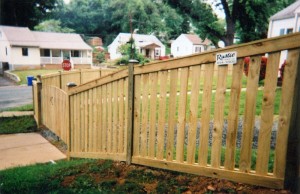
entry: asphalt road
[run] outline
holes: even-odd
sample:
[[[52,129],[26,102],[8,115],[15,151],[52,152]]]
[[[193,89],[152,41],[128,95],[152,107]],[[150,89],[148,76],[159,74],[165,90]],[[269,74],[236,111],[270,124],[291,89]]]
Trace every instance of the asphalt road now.
[[[7,109],[7,108],[16,107],[24,105],[31,104],[32,102],[32,87],[30,86],[16,86],[14,83],[7,80],[0,76],[0,110]]]

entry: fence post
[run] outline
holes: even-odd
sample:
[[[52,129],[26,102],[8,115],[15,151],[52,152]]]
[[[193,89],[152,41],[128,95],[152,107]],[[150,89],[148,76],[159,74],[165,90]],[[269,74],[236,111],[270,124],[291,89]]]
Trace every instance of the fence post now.
[[[289,132],[288,138],[287,153],[286,158],[285,175],[284,184],[284,188],[296,193],[300,193],[300,138],[300,106],[299,102],[300,98],[300,67],[299,69],[300,61],[300,56],[298,56],[297,69],[294,92],[293,103]]]
[[[71,125],[72,127],[71,123],[72,121],[71,117],[73,112],[71,110],[71,106],[72,106],[71,102],[70,98],[71,100],[71,96],[67,91],[67,111],[68,115],[67,120],[68,118],[67,122],[67,126],[68,124],[67,129],[68,129],[67,132],[67,160],[70,160],[71,146],[71,132],[72,134],[71,129],[72,131]],[[68,82],[70,83],[67,83],[68,91],[72,88],[77,86],[76,83],[72,82]]]
[[[79,69],[80,73],[80,85],[83,84],[83,78],[82,73],[83,75],[82,69]]]
[[[37,106],[37,124],[38,128],[41,127],[42,123],[42,94],[41,92],[42,88],[41,75],[37,75],[37,104],[33,105],[36,106]]]
[[[128,71],[128,121],[127,140],[127,151],[126,160],[127,164],[131,164],[132,159],[133,143],[133,131],[134,125],[133,127],[134,120],[133,122],[134,117],[133,113],[134,113],[134,73],[134,64],[138,62],[139,61],[133,60],[129,60]]]
[[[62,71],[59,71],[59,88],[62,89]]]

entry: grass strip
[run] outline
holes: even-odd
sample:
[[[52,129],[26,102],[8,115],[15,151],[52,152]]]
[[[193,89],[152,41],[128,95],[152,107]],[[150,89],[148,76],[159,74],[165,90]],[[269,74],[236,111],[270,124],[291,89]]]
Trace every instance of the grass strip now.
[[[64,161],[59,161],[55,164],[50,163],[46,164],[41,164],[23,167],[9,169],[0,171],[0,190],[2,194],[9,193],[65,193],[76,193],[76,191],[65,189],[61,186],[61,183],[66,176],[71,176],[75,175],[80,174],[82,170],[87,164],[91,164],[95,162],[95,160],[82,159],[78,160]],[[80,186],[84,188],[84,185]]]
[[[0,124],[1,122],[0,129],[0,134],[8,134],[21,133],[25,133],[37,131],[37,126],[33,116],[22,116],[18,117],[0,117]]]
[[[9,111],[33,111],[33,104],[28,104],[26,105],[21,106],[17,107],[14,107],[1,110],[0,112]]]
[[[15,74],[19,77],[21,81],[17,84],[27,84],[27,76],[32,76],[36,77],[38,75],[43,75],[47,74],[54,73],[58,72],[60,70],[23,70],[21,71],[12,71],[11,73]]]

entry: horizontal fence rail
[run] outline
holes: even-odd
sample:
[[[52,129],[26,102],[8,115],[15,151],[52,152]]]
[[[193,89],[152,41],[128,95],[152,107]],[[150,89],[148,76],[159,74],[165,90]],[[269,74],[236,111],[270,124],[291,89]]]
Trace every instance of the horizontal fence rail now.
[[[286,176],[289,130],[295,130],[292,112],[295,112],[293,104],[298,99],[294,99],[299,58],[300,34],[296,33],[290,35],[258,41],[180,58],[136,66],[127,70],[121,70],[92,81],[84,82],[98,73],[93,72],[77,77],[78,72],[72,72],[64,77],[64,73],[42,78],[42,91],[51,91],[46,85],[52,85],[67,91],[67,109],[69,113],[68,144],[71,157],[82,157],[121,160],[137,164],[219,178],[274,188],[283,188]],[[233,51],[237,53],[237,64],[215,66],[216,54]],[[278,72],[283,51],[287,53],[283,77],[283,81],[278,81]],[[268,57],[264,81],[260,80],[260,73],[262,56]],[[68,90],[62,87],[69,81],[80,83],[80,86]],[[50,112],[56,112],[48,105],[42,104],[43,114]],[[244,75],[245,65],[245,57],[249,57],[248,77]],[[48,94],[42,92],[47,100]]]
[[[49,85],[58,87],[65,91],[68,91],[67,83],[72,82],[76,84],[76,85],[80,85],[99,78],[114,72],[117,70],[113,69],[95,69],[97,70],[91,69],[83,69],[79,71],[78,70],[72,71],[54,73],[52,74],[41,76],[42,82],[45,85]]]

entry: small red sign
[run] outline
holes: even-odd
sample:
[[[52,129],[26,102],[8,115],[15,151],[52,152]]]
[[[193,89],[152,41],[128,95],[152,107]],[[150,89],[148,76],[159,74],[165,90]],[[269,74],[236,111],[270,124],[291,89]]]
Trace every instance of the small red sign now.
[[[62,68],[66,71],[72,70],[71,69],[71,64],[70,60],[63,60],[62,64]]]

